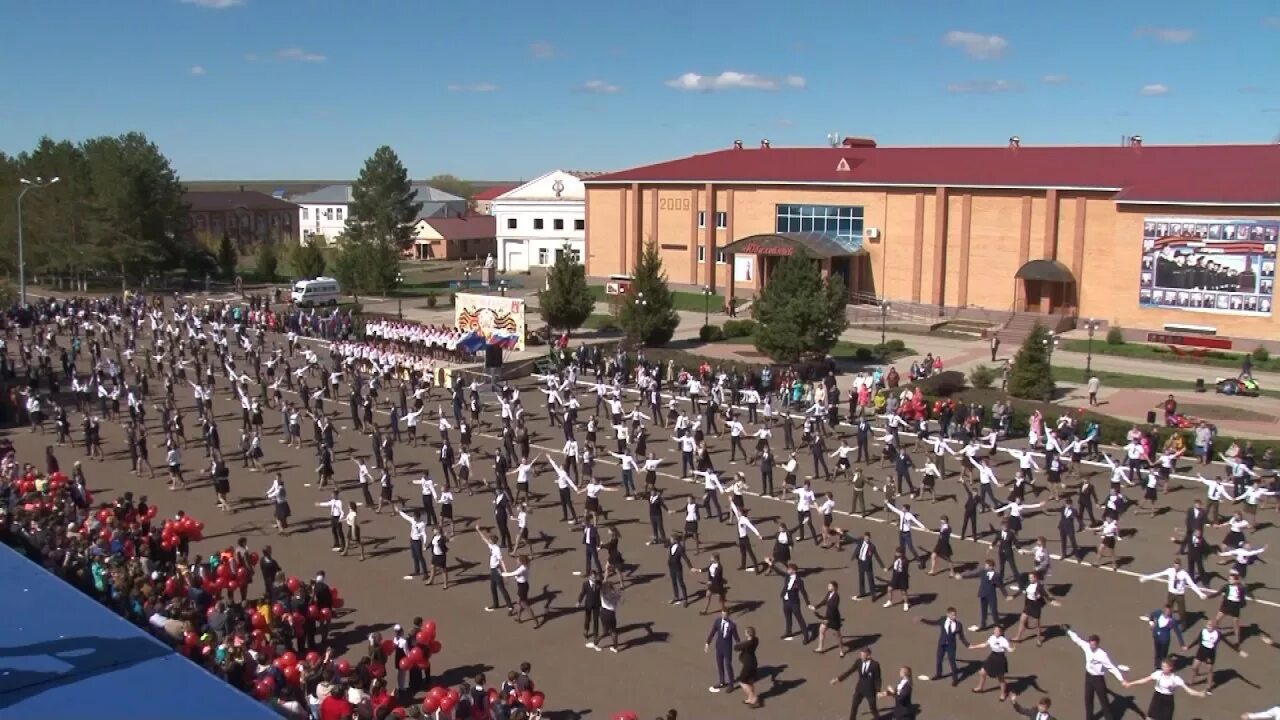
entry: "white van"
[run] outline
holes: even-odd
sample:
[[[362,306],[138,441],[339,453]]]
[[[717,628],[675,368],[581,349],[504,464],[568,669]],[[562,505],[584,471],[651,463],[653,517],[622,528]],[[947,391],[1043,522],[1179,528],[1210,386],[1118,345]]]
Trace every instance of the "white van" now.
[[[305,280],[296,282],[292,289],[291,298],[292,302],[299,307],[336,306],[340,300],[341,295],[340,286],[335,278],[321,277],[313,280]]]

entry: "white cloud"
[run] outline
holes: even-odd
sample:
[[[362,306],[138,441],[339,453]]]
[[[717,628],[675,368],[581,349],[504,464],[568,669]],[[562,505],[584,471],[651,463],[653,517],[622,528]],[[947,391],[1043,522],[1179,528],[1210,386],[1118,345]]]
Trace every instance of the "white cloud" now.
[[[322,62],[326,60],[326,56],[320,53],[310,52],[298,47],[280,49],[276,54],[277,58],[284,60],[313,63]]]
[[[602,80],[590,80],[583,84],[581,89],[589,93],[604,94],[609,94],[616,93],[621,89],[617,86]]]
[[[451,84],[446,87],[451,92],[461,92],[482,93],[495,92],[498,88],[495,84],[485,82],[480,83],[464,84]]]
[[[949,93],[964,94],[990,94],[1016,92],[1021,92],[1024,88],[1022,84],[1015,81],[1001,80],[981,80],[947,84],[946,89]]]
[[[684,74],[665,83],[668,87],[684,91],[702,91],[706,92],[735,89],[776,90],[783,86],[791,88],[803,88],[806,84],[805,78],[797,75],[787,76],[780,81],[775,78],[755,74],[732,71],[724,71],[717,75],[703,75],[691,72]]]
[[[557,56],[559,53],[556,47],[550,43],[542,42],[536,42],[529,45],[529,52],[534,58],[541,59],[549,59]]]
[[[1154,27],[1140,27],[1135,32],[1135,36],[1151,38],[1166,44],[1182,44],[1188,42],[1194,38],[1195,32],[1189,29]]]
[[[1042,83],[1050,85],[1061,85],[1070,82],[1070,76],[1063,74],[1046,74],[1041,79]]]
[[[999,35],[985,35],[978,33],[966,31],[953,30],[946,33],[944,37],[945,44],[951,47],[958,48],[971,57],[979,60],[996,59],[1002,57],[1010,46],[1007,39]]]
[[[1144,96],[1161,96],[1169,93],[1170,89],[1167,85],[1158,83],[1144,85],[1140,90],[1140,94]]]
[[[180,0],[181,3],[211,9],[225,9],[246,4],[244,0]]]
[[[190,68],[190,74],[194,76],[202,76],[206,75],[206,69],[201,65],[195,65]]]

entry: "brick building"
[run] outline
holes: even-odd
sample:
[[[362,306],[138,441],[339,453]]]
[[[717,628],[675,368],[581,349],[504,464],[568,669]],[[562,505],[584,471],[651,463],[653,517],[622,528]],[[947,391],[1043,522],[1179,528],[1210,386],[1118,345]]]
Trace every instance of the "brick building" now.
[[[762,287],[780,256],[801,252],[820,259],[825,272],[843,276],[853,302],[911,305],[939,316],[977,314],[999,321],[1020,313],[1043,315],[1049,324],[1065,328],[1075,318],[1090,317],[1131,330],[1182,331],[1262,339],[1280,336],[1273,306],[1277,232],[1280,228],[1280,145],[1144,146],[1137,136],[1124,145],[1099,147],[1029,147],[1014,138],[1004,147],[878,147],[873,140],[850,138],[830,148],[734,147],[586,179],[586,272],[595,278],[630,272],[644,242],[657,243],[671,282],[745,297]]]
[[[189,231],[197,237],[206,237],[219,240],[224,233],[228,234],[242,253],[263,240],[298,242],[300,235],[299,206],[263,193],[250,191],[193,191],[185,193],[184,198],[189,208]]]

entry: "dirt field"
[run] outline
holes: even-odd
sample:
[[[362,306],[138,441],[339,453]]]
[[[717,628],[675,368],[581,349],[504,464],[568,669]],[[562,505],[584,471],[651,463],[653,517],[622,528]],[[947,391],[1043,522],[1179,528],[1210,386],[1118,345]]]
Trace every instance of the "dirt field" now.
[[[687,608],[672,605],[662,548],[644,545],[650,534],[643,501],[626,502],[621,493],[603,494],[609,525],[621,531],[623,553],[633,570],[619,615],[624,649],[616,654],[585,649],[575,602],[581,580],[580,532],[562,522],[555,504],[554,475],[544,465],[533,481],[534,491],[546,494],[530,521],[539,554],[532,568],[536,609],[550,621],[540,629],[515,624],[504,612],[488,613],[487,551],[470,527],[492,524],[491,495],[458,495],[459,532],[450,549],[456,585],[447,590],[401,579],[411,568],[407,525],[397,516],[363,511],[368,560],[331,553],[326,510],[315,506],[329,494],[314,487],[315,452],[308,446],[296,451],[279,443],[279,413],[266,411],[266,473],[241,470],[238,452],[229,454],[237,512],[222,513],[205,478],[185,491],[168,491],[164,480],[130,475],[120,426],[103,427],[108,462],[84,461],[91,488],[100,502],[130,489],[157,502],[163,516],[181,508],[207,524],[198,553],[226,546],[245,535],[254,549],[270,543],[287,573],[306,577],[323,568],[348,602],[334,639],[355,654],[367,634],[421,616],[437,620],[444,651],[432,664],[451,681],[483,670],[494,685],[522,661],[529,661],[552,717],[606,719],[621,710],[634,710],[646,719],[676,707],[683,718],[847,718],[853,683],[828,684],[855,659],[811,652],[814,645],[782,641],[781,578],[738,572],[734,527],[703,520],[703,539],[724,558],[736,622],[759,631],[763,708],[751,711],[740,704],[741,693],[708,693],[716,678],[713,658],[702,651],[714,615],[702,615],[701,575],[685,574],[695,601]],[[1163,583],[1138,584],[1136,575],[1166,568],[1176,549],[1169,536],[1182,527],[1182,512],[1204,489],[1186,481],[1160,500],[1172,508],[1156,518],[1124,516],[1120,572],[1055,559],[1049,585],[1063,605],[1044,610],[1048,637],[1043,647],[1027,639],[1009,659],[1024,704],[1049,693],[1056,717],[1075,718],[1083,715],[1083,656],[1061,630],[1065,623],[1083,635],[1098,633],[1115,661],[1132,667],[1131,678],[1152,668],[1152,640],[1143,617],[1164,602]],[[872,646],[889,683],[900,665],[911,665],[913,674],[933,674],[936,629],[919,621],[939,618],[949,604],[956,606],[965,625],[977,622],[976,582],[928,575],[912,565],[913,608],[849,601],[857,586],[848,550],[823,550],[801,540],[794,551],[813,601],[820,599],[828,580],[840,581],[848,649]],[[1249,577],[1256,600],[1244,610],[1246,657],[1223,644],[1219,651],[1218,690],[1211,698],[1178,697],[1179,717],[1231,718],[1276,704],[1277,649],[1263,640],[1280,619],[1277,564],[1254,564]],[[970,691],[985,651],[961,651],[963,683],[916,682],[915,697],[924,719],[1014,716],[993,690],[977,696]],[[413,448],[398,444],[396,494],[417,506],[418,490],[410,481],[429,468],[438,477],[438,436],[431,422],[422,428],[433,443]],[[701,493],[701,485],[679,480],[679,456],[666,428],[650,427],[650,446],[668,461],[659,477],[671,509],[683,508],[686,493]],[[369,439],[350,430],[346,400],[328,405],[341,430],[337,468],[346,499],[359,498],[350,452],[369,454]],[[541,395],[528,379],[521,383],[535,446],[560,461],[561,432],[547,425]],[[753,542],[759,556],[767,555],[778,520],[794,521],[794,508],[774,499],[749,496],[746,502],[766,540]],[[897,541],[892,518],[884,511],[862,520],[841,512],[835,523],[856,536],[869,529],[886,561]],[[266,493],[272,471],[284,472],[296,525],[287,537],[274,534]],[[962,515],[955,478],[940,482],[940,503],[915,502],[915,509],[930,529],[947,513],[957,529]],[[240,411],[222,379],[215,403],[225,450],[238,445]],[[38,463],[52,437],[17,430],[10,433],[22,459]],[[1033,510],[1020,537],[1046,536],[1057,553],[1056,515]],[[759,490],[759,473],[741,461],[729,463],[727,438],[715,442],[714,462],[722,473],[744,471],[753,490]],[[1126,691],[1111,679],[1116,709],[1145,710],[1151,687]],[[1269,500],[1253,540],[1256,547],[1277,539],[1275,503]],[[1196,624],[1186,632],[1190,643],[1219,601],[1189,599]],[[956,559],[971,567],[985,556],[986,546],[956,539]],[[834,490],[841,511],[850,508],[849,486],[817,480],[814,491]],[[199,435],[189,390],[179,390],[190,437]],[[498,447],[492,426],[477,433],[477,445],[488,452]],[[1021,598],[1001,603],[1006,623],[1014,623],[1023,603]],[[64,469],[83,456],[83,448],[57,448]],[[616,465],[599,462],[596,476],[620,485]],[[203,463],[203,451],[193,443],[184,459],[189,470]],[[492,463],[473,451],[475,479],[491,472]],[[997,473],[1008,482],[1017,464],[1005,454]],[[916,543],[923,551],[933,547],[933,536],[917,532]],[[813,470],[807,451],[800,451],[800,477]],[[695,565],[705,566],[710,555],[689,549]],[[667,530],[681,527],[682,516],[667,515]],[[584,422],[594,400],[583,391]],[[979,518],[983,529],[999,520],[986,513]],[[1079,542],[1092,548],[1095,536],[1086,530]],[[892,474],[873,465],[870,471],[877,480]],[[1029,555],[1018,556],[1023,573],[1033,564]],[[1107,475],[1096,475],[1095,484],[1104,495]],[[986,633],[969,632],[970,643],[985,641]],[[881,495],[868,492],[868,503],[879,508]],[[163,449],[151,452],[154,464],[163,464]],[[448,400],[437,390],[427,406]],[[487,417],[497,424],[491,394]],[[772,444],[783,458],[781,432]],[[1211,530],[1209,540],[1218,542],[1224,530]]]

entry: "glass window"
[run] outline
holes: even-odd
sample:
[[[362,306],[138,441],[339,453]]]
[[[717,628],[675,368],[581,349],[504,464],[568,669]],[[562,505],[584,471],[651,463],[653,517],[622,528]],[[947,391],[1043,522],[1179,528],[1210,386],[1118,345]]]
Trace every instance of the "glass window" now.
[[[507,229],[517,229],[517,218],[507,218]]]
[[[540,248],[538,251],[538,258],[537,265],[548,265],[548,250],[545,248]],[[535,222],[540,222],[540,220],[536,220]]]
[[[336,220],[343,220],[343,208],[337,208],[335,211],[335,216]]]
[[[863,208],[854,206],[827,206],[777,205],[777,224],[778,232],[812,232],[846,238],[861,238],[863,230]]]
[[[564,219],[553,219],[553,230],[564,230]]]
[[[575,248],[570,250],[571,255],[574,262],[580,264],[582,263],[582,255],[581,250]]]
[[[809,217],[803,217],[801,220],[801,232],[812,232],[814,229],[813,223],[813,219]]]
[[[333,208],[326,208],[324,212],[325,212],[325,220],[333,220]]]
[[[534,222],[534,230],[542,230],[544,226],[544,220],[541,218],[535,218],[533,222]]]
[[[705,247],[700,245],[697,249],[697,262],[701,263],[705,262]]]
[[[719,264],[727,264],[727,255],[723,252],[717,252],[717,258],[716,262]]]
[[[585,229],[585,219],[574,219],[574,230],[581,231]]]
[[[301,211],[301,216],[303,220],[309,220],[309,209],[304,207]]]
[[[727,212],[716,212],[716,225],[717,229],[725,229],[727,226]]]
[[[697,224],[698,228],[706,228],[705,219],[705,211],[698,211],[697,216]]]

